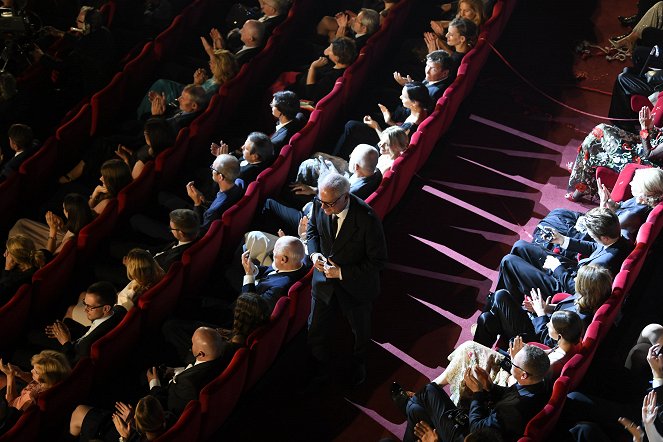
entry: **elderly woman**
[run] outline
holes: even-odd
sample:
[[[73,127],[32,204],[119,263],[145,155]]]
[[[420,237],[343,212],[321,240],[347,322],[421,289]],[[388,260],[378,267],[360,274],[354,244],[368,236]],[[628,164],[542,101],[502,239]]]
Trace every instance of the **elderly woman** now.
[[[4,364],[0,358],[0,370],[5,375],[0,379],[0,383],[7,387],[5,396],[9,406],[24,411],[36,402],[39,394],[49,389],[69,376],[71,369],[69,362],[64,354],[53,350],[45,350],[31,357],[32,372],[24,372],[18,367],[8,363]],[[17,382],[26,383],[25,387],[18,392]]]
[[[35,249],[35,245],[31,238],[23,235],[10,236],[6,243],[6,249],[4,254],[5,260],[5,265],[3,270],[0,274],[0,305],[6,303],[16,292],[22,284],[30,282],[34,273],[45,264],[46,259],[44,253]]]
[[[222,85],[234,77],[238,71],[238,67],[234,57],[230,51],[223,49],[216,49],[209,55],[209,66],[212,76],[203,68],[197,69],[193,75],[193,84],[202,87],[208,96],[210,96],[219,90]],[[149,91],[143,99],[137,110],[137,116],[139,120],[146,115],[151,115],[152,101],[157,94],[163,96],[166,103],[174,102],[181,94],[186,85],[171,80],[163,79],[158,79],[149,89]]]
[[[18,220],[9,232],[9,238],[20,234],[29,237],[36,245],[43,246],[52,254],[58,253],[67,241],[74,237],[88,224],[93,220],[94,216],[86,198],[78,194],[69,194],[65,196],[63,204],[64,220],[52,212],[47,212],[45,218],[46,224],[24,218]]]
[[[380,141],[378,144],[380,151],[377,167],[383,175],[390,169],[394,161],[407,149],[409,142],[407,134],[400,126],[391,126],[380,133]]]
[[[637,169],[630,184],[633,197],[625,201],[617,203],[610,199],[610,191],[603,185],[598,183],[599,187],[600,207],[608,208],[617,214],[619,218],[623,236],[634,242],[639,228],[646,220],[647,216],[654,206],[663,200],[663,170],[656,168]],[[560,208],[551,211],[539,224],[535,230],[533,241],[544,246],[550,246],[546,239],[545,229],[553,228],[566,236],[578,239],[590,240],[584,228],[583,219],[583,213]]]
[[[653,126],[653,118],[648,107],[643,107],[639,113],[639,118],[641,130],[637,135],[628,132],[618,127],[605,124],[600,124],[593,129],[583,142],[578,151],[578,155],[574,163],[568,165],[571,172],[568,187],[568,192],[564,197],[570,200],[577,201],[584,195],[595,196],[599,190],[595,175],[597,166],[607,167],[619,173],[628,163],[633,163],[657,166],[661,165],[663,160],[663,134],[660,129]]]

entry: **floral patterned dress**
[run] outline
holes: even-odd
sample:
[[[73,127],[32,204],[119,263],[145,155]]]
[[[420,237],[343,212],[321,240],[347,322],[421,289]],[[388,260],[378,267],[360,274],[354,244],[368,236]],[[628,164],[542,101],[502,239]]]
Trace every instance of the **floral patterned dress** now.
[[[633,134],[615,126],[600,124],[594,128],[586,138],[578,150],[578,155],[574,164],[569,182],[568,191],[572,192],[576,190],[582,193],[592,196],[597,195],[596,168],[600,166],[609,168],[619,173],[628,163],[634,163],[658,166],[650,160],[646,159],[646,153],[641,141],[639,134]],[[650,135],[649,142],[652,150],[663,142],[663,130],[654,127],[649,131]]]

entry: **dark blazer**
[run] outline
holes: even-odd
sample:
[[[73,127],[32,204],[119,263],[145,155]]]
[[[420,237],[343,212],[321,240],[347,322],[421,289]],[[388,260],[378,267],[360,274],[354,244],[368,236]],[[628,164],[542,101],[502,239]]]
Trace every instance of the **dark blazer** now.
[[[259,266],[259,271],[256,277],[257,283],[245,284],[242,288],[242,292],[253,292],[258,294],[266,301],[269,306],[269,312],[273,310],[279,298],[286,296],[291,286],[297,281],[304,277],[311,267],[307,265],[303,265],[300,269],[290,272],[280,272],[267,275],[274,270],[272,266]]]
[[[523,386],[517,383],[509,387],[494,385],[489,392],[484,391],[478,392],[473,395],[469,414],[470,432],[483,428],[491,428],[497,430],[503,436],[505,441],[517,440],[523,434],[525,427],[531,418],[542,409],[549,397],[549,393],[544,382],[528,386]]]
[[[178,415],[182,413],[189,401],[197,399],[200,391],[219,374],[228,363],[232,355],[225,355],[224,351],[224,355],[215,360],[195,365],[183,371],[176,377],[175,382],[170,382],[164,385],[152,388],[149,393],[153,395],[163,404],[164,408]]]
[[[235,58],[238,65],[240,68],[243,64],[247,63],[256,55],[261,51],[261,47],[255,47],[253,48],[249,48],[243,51],[238,51],[240,52],[235,53]]]
[[[113,315],[97,327],[89,335],[84,338],[79,338],[72,342],[68,342],[62,345],[62,351],[73,365],[82,358],[90,356],[90,349],[94,342],[109,332],[122,321],[127,312],[124,307],[117,305],[113,307]],[[81,336],[86,333],[89,327],[84,327]]]
[[[178,246],[177,247],[178,242],[177,241],[170,243],[164,247],[157,251],[153,253],[155,260],[166,273],[171,265],[175,262],[179,261],[183,253],[190,247],[195,243],[195,240],[188,243]]]
[[[358,180],[351,185],[350,192],[362,200],[364,200],[374,192],[379,186],[382,180],[382,174],[380,170],[376,170],[374,174],[369,177],[365,177]]]
[[[581,266],[589,264],[593,264],[608,268],[615,276],[619,271],[621,265],[624,260],[633,249],[633,247],[625,238],[621,237],[617,242],[606,248],[593,241],[586,241],[570,238],[569,246],[565,250],[575,252],[588,257],[580,260],[577,266],[570,267],[562,265],[555,269],[553,275],[562,285],[567,293],[575,293],[575,283],[574,279],[577,274],[577,269]]]
[[[350,194],[349,211],[334,241],[330,229],[331,218],[324,213],[319,202],[315,200],[307,228],[308,254],[320,253],[335,262],[341,269],[343,280],[335,279],[327,280],[322,272],[313,271],[312,296],[326,303],[330,301],[333,293],[337,297],[342,308],[351,308],[356,305],[369,302],[378,296],[380,289],[380,280],[379,273],[386,263],[387,251],[382,225],[370,206],[354,195]]]
[[[272,134],[270,138],[272,143],[274,147],[275,152],[278,156],[279,151],[289,142],[290,138],[302,128],[306,124],[297,118],[295,118],[288,123]]]
[[[430,83],[427,81],[422,82],[427,88],[432,101],[432,104],[434,107],[437,101],[443,94],[447,87],[451,84],[452,80],[451,74],[446,78],[434,83]]]
[[[37,150],[34,148],[30,148],[24,150],[20,153],[9,158],[5,163],[0,170],[0,182],[8,178],[15,173],[17,173],[20,166],[23,162],[33,154]]]

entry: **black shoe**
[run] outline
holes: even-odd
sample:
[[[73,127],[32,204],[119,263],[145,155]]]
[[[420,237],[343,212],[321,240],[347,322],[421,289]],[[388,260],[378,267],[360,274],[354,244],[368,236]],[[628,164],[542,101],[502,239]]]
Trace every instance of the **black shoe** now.
[[[407,393],[399,383],[393,382],[391,388],[391,396],[392,400],[398,409],[406,416],[406,407],[408,402],[410,398]]]
[[[627,27],[631,27],[637,24],[637,15],[633,15],[628,17],[622,16],[618,16],[618,19],[623,26]]]
[[[627,37],[630,34],[623,34],[625,35],[614,36],[609,38],[610,41],[614,43]]]
[[[366,368],[364,363],[360,363],[354,365],[351,370],[351,373],[349,381],[351,387],[357,387],[361,385],[365,382],[366,378]]]

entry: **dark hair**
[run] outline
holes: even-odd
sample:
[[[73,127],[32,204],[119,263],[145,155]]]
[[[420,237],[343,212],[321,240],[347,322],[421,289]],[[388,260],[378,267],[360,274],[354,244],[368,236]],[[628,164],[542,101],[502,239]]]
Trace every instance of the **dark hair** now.
[[[102,27],[105,23],[104,18],[100,11],[90,6],[83,6],[80,10],[84,15],[84,21],[89,27],[89,32],[94,31]]]
[[[6,71],[2,71],[0,74],[0,99],[4,101],[9,100],[15,96],[18,92],[16,85],[16,80],[14,76],[10,73]]]
[[[175,141],[175,134],[170,124],[164,118],[149,118],[144,125],[144,131],[149,139],[152,152],[154,157],[164,150],[172,146]]]
[[[582,338],[584,329],[584,325],[582,320],[576,312],[565,310],[554,311],[551,317],[551,322],[555,331],[567,341],[573,344],[579,343]]]
[[[92,221],[94,217],[94,214],[90,207],[86,198],[79,194],[72,193],[65,196],[63,202],[64,209],[67,211],[67,216],[66,229],[74,234],[78,234],[80,230]]]
[[[284,116],[290,120],[295,118],[300,109],[300,104],[299,99],[295,93],[291,91],[280,91],[273,94],[273,99],[274,107],[280,111]]]
[[[426,60],[440,65],[441,70],[448,70],[451,68],[452,62],[450,55],[447,51],[443,50],[437,50],[430,53],[426,56]]]
[[[347,65],[351,64],[354,60],[356,56],[356,46],[354,40],[346,37],[339,37],[331,42],[332,53],[339,58],[339,64]]]
[[[252,144],[251,148],[248,150],[252,154],[256,154],[260,157],[261,161],[270,160],[274,155],[274,147],[272,143],[270,138],[265,134],[260,132],[253,132],[249,134],[248,139]]]
[[[126,163],[119,159],[113,159],[104,162],[101,168],[101,174],[104,179],[105,186],[109,193],[106,198],[116,197],[121,190],[132,181],[131,171]]]
[[[189,209],[177,209],[172,211],[171,211],[169,216],[170,220],[176,227],[180,231],[188,238],[193,240],[197,237],[200,231],[200,221],[197,213]]]
[[[203,87],[193,84],[189,84],[183,89],[182,93],[188,93],[194,103],[196,103],[198,107],[197,111],[201,111],[208,105],[209,98]]]
[[[32,146],[34,139],[33,131],[29,126],[22,124],[14,124],[9,127],[8,136],[21,150],[26,149]]]
[[[134,421],[138,429],[143,432],[158,433],[165,431],[166,427],[166,417],[162,405],[154,396],[148,395],[139,400],[136,406],[134,416]]]
[[[597,238],[604,236],[611,238],[620,238],[621,234],[621,228],[619,219],[617,215],[609,209],[596,207],[592,209],[585,214],[584,219],[584,224],[588,232]]]
[[[519,352],[523,352],[523,369],[530,374],[533,378],[541,380],[545,377],[550,367],[550,361],[547,354],[539,347],[529,345],[525,345]]]
[[[465,37],[466,43],[470,49],[476,45],[478,38],[478,28],[476,24],[472,21],[464,18],[455,18],[450,22],[449,27],[453,27],[457,29],[457,30],[461,36]]]
[[[232,330],[233,336],[240,336],[243,341],[256,329],[261,325],[266,323],[269,319],[270,313],[266,302],[262,297],[255,293],[242,293],[236,300],[234,311],[234,318]]]
[[[98,297],[101,305],[105,305],[114,306],[117,302],[117,293],[115,288],[112,283],[105,281],[100,281],[90,285],[87,289],[86,292],[94,295]]]
[[[410,82],[405,84],[404,87],[407,92],[408,96],[411,101],[415,101],[418,105],[428,112],[432,106],[432,101],[427,87],[423,83],[415,81],[416,82]]]

